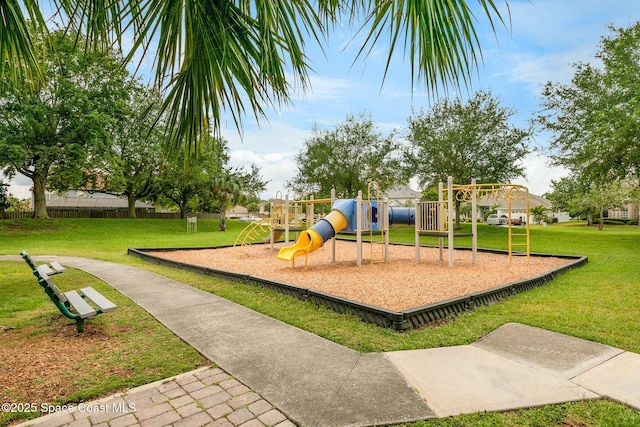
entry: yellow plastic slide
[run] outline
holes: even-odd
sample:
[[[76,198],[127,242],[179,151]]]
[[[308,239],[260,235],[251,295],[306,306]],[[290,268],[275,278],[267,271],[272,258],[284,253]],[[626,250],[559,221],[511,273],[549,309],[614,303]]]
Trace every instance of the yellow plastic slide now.
[[[323,246],[323,242],[319,234],[314,230],[310,228],[301,233],[296,243],[291,246],[283,247],[279,252],[277,258],[282,260],[291,261],[294,257],[311,252]]]
[[[295,257],[309,253],[323,246],[324,242],[331,238],[347,226],[347,218],[339,211],[334,209],[324,218],[320,220],[317,224],[301,233],[296,243],[291,246],[283,247],[279,252],[277,258],[283,260],[290,261]]]

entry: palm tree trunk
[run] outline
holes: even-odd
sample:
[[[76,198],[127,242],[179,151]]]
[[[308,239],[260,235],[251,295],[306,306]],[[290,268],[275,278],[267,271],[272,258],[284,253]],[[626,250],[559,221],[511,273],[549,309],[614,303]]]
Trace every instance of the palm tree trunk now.
[[[220,215],[220,219],[219,230],[222,231],[226,231],[226,211],[225,209],[221,209]]]

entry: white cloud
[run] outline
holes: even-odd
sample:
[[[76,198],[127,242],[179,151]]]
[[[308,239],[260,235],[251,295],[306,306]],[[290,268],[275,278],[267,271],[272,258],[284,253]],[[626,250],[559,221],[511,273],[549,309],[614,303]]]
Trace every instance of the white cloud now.
[[[268,199],[274,197],[278,191],[286,195],[285,182],[294,176],[297,168],[294,158],[294,153],[278,153],[258,154],[252,151],[240,150],[235,150],[230,153],[230,164],[234,166],[241,166],[249,170],[251,164],[259,165],[263,178],[269,182],[266,187],[266,191],[261,194],[261,198]]]
[[[15,177],[10,181],[0,172],[0,180],[10,183],[8,191],[11,195],[21,200],[31,198],[31,193],[32,181],[24,175],[17,173]]]
[[[356,80],[345,78],[328,78],[315,75],[310,77],[311,91],[305,96],[300,97],[301,100],[312,100],[316,102],[325,101],[332,101],[349,99],[352,94],[358,92],[360,83]]]
[[[237,150],[243,150],[256,152],[258,154],[264,154],[276,152],[297,152],[304,142],[311,134],[311,126],[306,123],[299,127],[284,121],[274,121],[258,126],[248,126],[243,135],[241,137],[235,128],[223,129],[223,135],[229,143],[229,147],[230,151]],[[286,112],[282,112],[282,117],[288,119]]]
[[[230,165],[235,166],[242,166],[248,170],[253,163],[260,167],[263,178],[268,181],[267,189],[260,197],[267,199],[275,196],[276,192],[281,191],[284,195],[286,191],[284,186],[286,181],[292,179],[296,172],[297,168],[294,157],[303,146],[305,140],[311,136],[311,125],[305,130],[280,121],[244,133],[242,140],[235,131],[230,131],[225,136],[229,142],[230,156]]]
[[[511,83],[523,83],[528,90],[533,95],[539,95],[541,85],[548,81],[557,82],[568,83],[576,72],[572,65],[578,61],[578,58],[586,58],[587,53],[580,54],[575,51],[566,53],[557,53],[545,55],[513,55],[510,59],[512,62],[510,67],[497,74],[496,77],[506,76]]]
[[[557,180],[568,175],[568,171],[561,167],[553,166],[549,166],[549,158],[543,155],[537,154],[530,154],[523,161],[526,177],[514,180],[513,183],[526,186],[531,194],[541,195],[552,190],[551,185],[552,180]]]

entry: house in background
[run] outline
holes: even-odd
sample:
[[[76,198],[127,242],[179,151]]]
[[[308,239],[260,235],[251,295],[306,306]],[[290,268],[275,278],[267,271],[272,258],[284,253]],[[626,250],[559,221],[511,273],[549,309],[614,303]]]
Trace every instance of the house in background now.
[[[61,195],[49,192],[45,193],[47,210],[54,211],[94,211],[98,212],[107,211],[122,211],[127,212],[128,208],[128,202],[126,198],[122,198],[112,195],[98,192],[92,193],[84,191],[77,191],[73,190]],[[135,206],[136,211],[141,210],[147,212],[155,212],[155,206],[137,200]]]
[[[421,193],[412,189],[408,186],[396,186],[386,191],[382,196],[383,198],[387,198],[389,202],[389,206],[394,207],[409,207],[414,206],[417,201],[419,201],[422,196]]]
[[[230,219],[234,219],[246,217],[249,215],[247,208],[239,205],[236,205],[226,211],[226,217]]]
[[[494,208],[499,216],[509,216],[509,204],[508,199],[484,196],[479,199],[477,204],[478,208],[478,217],[485,219],[487,211]],[[568,222],[571,218],[567,212],[553,212],[551,202],[547,199],[540,196],[529,193],[529,209],[539,206],[544,206],[547,210],[550,222]],[[518,218],[533,223],[532,217],[526,218],[526,200],[523,193],[521,198],[511,200],[511,218],[516,219]]]
[[[607,217],[613,219],[637,219],[639,216],[639,209],[638,205],[634,204],[628,204],[617,209],[612,209],[608,210]]]

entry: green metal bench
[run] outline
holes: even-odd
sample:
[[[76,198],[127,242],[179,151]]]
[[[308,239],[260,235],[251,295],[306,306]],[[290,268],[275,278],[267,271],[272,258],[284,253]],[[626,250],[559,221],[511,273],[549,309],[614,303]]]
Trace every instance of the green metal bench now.
[[[33,259],[26,251],[22,251],[21,256],[29,266],[38,280],[38,283],[64,316],[75,321],[79,333],[83,332],[85,319],[103,313],[114,311],[118,307],[97,291],[91,287],[85,287],[76,292],[75,290],[63,292],[55,285],[51,276],[62,273],[65,269],[58,262],[53,262],[46,264],[37,265]]]

